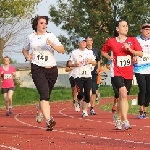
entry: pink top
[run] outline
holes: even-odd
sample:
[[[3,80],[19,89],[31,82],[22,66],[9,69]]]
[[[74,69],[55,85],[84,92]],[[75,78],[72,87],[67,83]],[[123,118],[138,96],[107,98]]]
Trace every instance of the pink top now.
[[[9,88],[14,87],[14,78],[12,74],[14,72],[16,72],[16,70],[13,66],[9,66],[9,70],[7,72],[4,68],[4,66],[1,66],[0,68],[1,79],[2,77],[2,84],[1,88]],[[3,74],[1,74],[2,73],[3,71]]]

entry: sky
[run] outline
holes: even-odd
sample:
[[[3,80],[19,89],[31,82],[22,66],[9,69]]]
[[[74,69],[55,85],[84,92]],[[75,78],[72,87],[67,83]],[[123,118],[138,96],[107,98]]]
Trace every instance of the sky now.
[[[53,0],[44,0],[40,3],[39,4],[37,10],[35,11],[35,15],[45,15],[50,17],[49,12],[48,14],[49,10],[49,6],[51,5],[53,5],[57,6],[56,2],[54,1],[56,0],[51,1]],[[14,60],[16,60],[18,64],[19,63],[24,63],[25,61],[24,57],[21,52],[24,44],[25,43],[21,43],[15,47],[18,50],[20,50],[20,53],[13,53],[12,52],[11,57],[9,53],[9,56]],[[53,33],[57,36],[61,35],[59,34],[65,35],[67,36],[66,32],[61,30],[58,26],[57,28],[54,23],[50,22],[49,21],[47,28],[48,31]],[[69,55],[65,54],[60,54],[56,52],[55,51],[55,55],[54,53],[56,60],[57,61],[67,61],[69,59]],[[32,29],[32,27],[28,30],[32,33],[33,32]]]

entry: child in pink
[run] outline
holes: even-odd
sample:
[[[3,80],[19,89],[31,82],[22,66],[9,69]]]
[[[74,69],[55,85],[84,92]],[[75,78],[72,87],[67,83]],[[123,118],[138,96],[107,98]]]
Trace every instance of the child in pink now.
[[[9,65],[10,62],[9,57],[5,56],[7,57],[4,57],[4,66],[1,66],[0,69],[1,81],[1,93],[3,94],[5,102],[5,104],[7,112],[6,111],[6,116],[8,116],[12,114],[12,98],[14,91],[14,78],[16,74],[16,71],[14,67]]]

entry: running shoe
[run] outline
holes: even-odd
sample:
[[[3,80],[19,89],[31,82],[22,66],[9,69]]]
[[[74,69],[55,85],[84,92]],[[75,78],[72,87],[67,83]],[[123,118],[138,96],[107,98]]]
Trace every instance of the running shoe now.
[[[143,110],[140,110],[138,116],[136,117],[140,119],[144,118],[144,115]]]
[[[83,117],[88,117],[88,115],[87,111],[84,111],[83,109],[82,116]]]
[[[124,121],[123,122],[124,130],[132,129],[132,127],[129,122],[130,121],[126,120]]]
[[[6,114],[6,116],[10,116],[9,111],[7,111]]]
[[[80,103],[79,102],[75,102],[75,111],[79,112],[80,110]]]
[[[143,114],[143,119],[146,119],[147,117],[147,113],[145,111]]]
[[[52,131],[54,126],[56,125],[56,122],[53,118],[52,116],[51,119],[47,120],[46,123],[46,131]]]
[[[122,128],[122,121],[119,119],[118,118],[115,122],[115,126],[117,130],[121,130]]]
[[[42,113],[37,113],[36,118],[36,122],[41,123],[42,122],[44,117]]]
[[[13,113],[12,108],[9,108],[9,114],[12,115]]]
[[[93,110],[95,109],[91,109],[90,111],[90,115],[97,115],[97,113]]]
[[[36,122],[41,123],[42,122],[44,117],[41,111],[39,111],[39,106],[37,104],[36,109],[36,113],[37,111],[36,118]]]

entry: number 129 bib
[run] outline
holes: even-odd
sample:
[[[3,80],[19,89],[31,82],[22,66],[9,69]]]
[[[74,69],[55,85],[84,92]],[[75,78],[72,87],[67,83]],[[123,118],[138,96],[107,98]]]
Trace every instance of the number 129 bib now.
[[[120,67],[124,67],[132,65],[131,64],[131,56],[129,55],[127,56],[117,56],[117,66]]]

